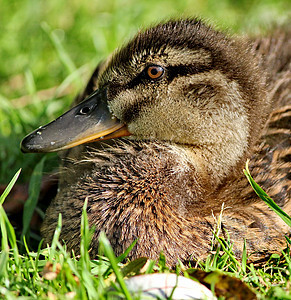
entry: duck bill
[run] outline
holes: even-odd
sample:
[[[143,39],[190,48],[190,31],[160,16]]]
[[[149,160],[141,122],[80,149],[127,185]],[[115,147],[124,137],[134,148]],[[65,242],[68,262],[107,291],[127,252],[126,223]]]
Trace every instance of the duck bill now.
[[[50,123],[37,129],[25,137],[21,144],[21,148],[22,152],[53,152],[66,149],[90,142],[121,137],[131,135],[124,124],[123,124],[109,112],[106,94],[105,90],[98,90],[81,103],[70,110]]]

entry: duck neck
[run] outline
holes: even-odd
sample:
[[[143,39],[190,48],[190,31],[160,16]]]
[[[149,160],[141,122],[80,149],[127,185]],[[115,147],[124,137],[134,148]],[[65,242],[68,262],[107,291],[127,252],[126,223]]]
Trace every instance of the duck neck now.
[[[182,146],[183,150],[181,152],[186,159],[187,157],[187,161],[194,169],[196,174],[206,185],[210,185],[214,187],[218,186],[223,180],[231,175],[245,159],[247,151],[247,147],[243,148],[239,147],[238,143],[232,142],[234,143],[223,143],[216,145],[212,145],[204,147],[188,146]]]

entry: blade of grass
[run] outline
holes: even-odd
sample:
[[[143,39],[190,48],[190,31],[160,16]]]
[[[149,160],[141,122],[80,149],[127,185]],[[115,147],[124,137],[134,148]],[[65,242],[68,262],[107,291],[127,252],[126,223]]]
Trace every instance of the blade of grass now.
[[[154,267],[156,263],[154,260],[150,260],[150,262],[149,263],[146,271],[145,274],[148,274],[153,273]]]
[[[1,196],[0,200],[0,226],[2,239],[1,240],[1,248],[3,252],[3,253],[7,253],[7,255],[3,254],[1,263],[5,263],[5,257],[7,262],[9,247],[9,242],[12,249],[15,261],[16,270],[15,270],[18,274],[19,275],[20,273],[19,262],[20,264],[18,247],[17,245],[15,232],[13,227],[10,222],[2,205],[5,200],[5,199],[11,190],[19,176],[21,169],[14,175],[14,176],[10,182]]]
[[[137,238],[125,251],[125,252],[116,258],[117,262],[118,263],[122,262],[128,255],[133,248],[136,244],[138,240]],[[105,277],[109,275],[111,271],[111,264],[104,273],[103,276]]]
[[[8,256],[8,251],[1,251],[0,254],[0,278],[2,277],[7,278],[7,265],[9,257]]]
[[[232,247],[226,248],[226,247],[223,242],[221,238],[216,235],[214,231],[213,233],[214,235],[217,240],[221,246],[223,250],[229,257],[229,258],[234,264],[236,268],[241,268],[240,264],[235,257],[231,251]],[[237,271],[236,269],[235,271]]]
[[[8,252],[9,250],[8,236],[6,226],[5,217],[6,215],[4,210],[2,206],[0,208],[0,221],[1,237],[2,235],[1,242],[1,250],[4,252]]]
[[[246,241],[244,238],[244,245],[242,255],[242,261],[241,265],[243,273],[246,274],[247,257],[246,242]]]
[[[76,69],[76,67],[74,63],[69,56],[65,50],[60,40],[54,31],[52,31],[50,27],[46,22],[42,22],[41,26],[45,33],[47,34],[55,48],[56,49],[60,59],[64,65],[66,67],[69,74],[73,73]]]
[[[29,197],[25,203],[24,205],[23,214],[23,229],[21,237],[22,239],[25,235],[27,240],[29,239],[28,232],[31,219],[35,210],[36,205],[38,200],[41,186],[42,170],[43,170],[44,162],[46,157],[43,157],[34,169],[32,174],[29,186]]]
[[[130,246],[126,249],[124,253],[117,257],[117,261],[118,263],[123,261],[128,255],[132,249],[133,249],[136,244],[138,240],[137,238],[136,240],[134,240]]]
[[[15,256],[16,264],[18,264],[19,260],[19,256],[17,243],[15,231],[8,218],[5,212],[4,211],[3,207],[1,207],[1,210],[3,210],[1,213],[2,217],[3,216],[5,224],[7,230],[8,238],[9,242]]]
[[[272,209],[275,213],[279,215],[282,220],[290,227],[291,227],[291,217],[280,208],[257,183],[255,182],[250,173],[248,166],[249,160],[246,163],[246,168],[244,171],[244,173],[251,185],[254,190],[259,197]]]
[[[25,75],[25,79],[27,88],[29,94],[32,98],[33,100],[37,100],[36,96],[37,90],[35,83],[34,77],[32,72],[31,69],[27,69],[24,74]]]
[[[58,242],[61,231],[62,225],[62,216],[63,215],[59,214],[58,219],[58,223],[54,233],[53,239],[51,245],[51,247],[49,249],[49,261],[53,261],[54,257],[56,251],[57,243]]]
[[[83,266],[87,268],[85,269],[90,269],[90,259],[88,251],[90,246],[91,241],[94,231],[94,229],[89,230],[89,226],[87,214],[87,208],[88,198],[86,198],[83,207],[81,221],[81,241],[80,248],[81,260],[85,265]]]
[[[7,186],[6,188],[0,197],[0,205],[2,205],[7,196],[10,192],[12,188],[17,180],[21,171],[21,169],[19,169],[10,182]]]
[[[87,214],[87,208],[88,198],[86,198],[83,206],[81,222],[81,236],[80,255],[81,253],[80,261],[82,266],[82,270],[81,275],[84,285],[86,288],[86,293],[88,293],[89,299],[96,299],[98,298],[98,294],[95,287],[93,278],[91,274],[91,269],[89,253],[88,251],[90,246],[91,240],[94,232],[94,228],[89,229],[89,226]],[[84,292],[82,296],[85,296]]]
[[[29,247],[28,246],[24,235],[23,239],[24,245],[27,253],[27,257],[29,260],[31,264],[32,269],[33,267],[34,272],[37,276],[38,280],[40,278],[39,274],[38,274],[36,265],[36,261],[32,255],[30,255]]]
[[[126,299],[131,300],[132,298],[128,290],[124,280],[121,272],[118,266],[117,260],[114,253],[112,248],[108,240],[103,232],[101,232],[99,240],[100,246],[100,247],[104,252],[104,253],[108,258],[112,266],[112,268],[116,276],[116,280],[117,280],[120,286],[120,287],[124,294]]]

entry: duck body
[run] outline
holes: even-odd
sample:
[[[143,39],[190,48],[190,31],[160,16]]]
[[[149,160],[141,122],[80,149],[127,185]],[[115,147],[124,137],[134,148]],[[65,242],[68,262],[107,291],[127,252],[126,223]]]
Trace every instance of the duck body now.
[[[91,118],[95,113],[95,107],[104,102],[114,119],[114,134],[131,136],[103,143],[98,142],[69,148],[87,141],[71,138],[63,143],[62,129],[52,131],[59,133],[58,146],[52,149],[50,143],[52,139],[50,129],[60,125],[59,119],[27,137],[23,142],[23,150],[40,152],[68,149],[63,151],[63,164],[58,194],[47,210],[42,230],[46,244],[51,242],[60,212],[63,222],[61,237],[69,248],[78,252],[80,241],[80,223],[84,200],[88,199],[87,213],[90,226],[95,226],[95,231],[91,245],[91,256],[98,255],[98,237],[101,231],[105,232],[118,256],[135,240],[139,240],[130,254],[130,258],[144,256],[157,259],[160,252],[164,252],[170,265],[174,265],[177,259],[184,261],[194,258],[205,258],[211,249],[213,234],[217,229],[217,221],[222,209],[221,235],[230,236],[235,254],[240,256],[245,238],[249,251],[256,251],[257,258],[266,250],[270,252],[284,248],[284,235],[289,230],[281,219],[264,204],[253,192],[242,172],[246,159],[251,157],[251,171],[254,177],[286,212],[290,214],[290,178],[286,169],[290,168],[290,131],[287,120],[291,115],[286,92],[290,87],[290,63],[286,49],[271,79],[263,68],[267,64],[271,66],[268,55],[262,58],[260,51],[266,53],[271,44],[260,40],[253,42],[253,49],[242,39],[230,38],[205,25],[197,19],[170,21],[141,32],[126,45],[97,67],[84,92],[76,101],[77,106],[61,118],[76,121]],[[81,136],[74,128],[72,136]],[[102,141],[104,132],[96,138]]]

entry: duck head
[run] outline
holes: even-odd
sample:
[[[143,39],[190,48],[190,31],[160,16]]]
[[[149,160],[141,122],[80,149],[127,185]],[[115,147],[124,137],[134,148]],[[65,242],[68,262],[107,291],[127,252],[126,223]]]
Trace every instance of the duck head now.
[[[100,65],[98,75],[94,81],[94,92],[85,100],[54,121],[36,130],[24,138],[21,146],[22,152],[51,152],[69,148],[84,143],[130,135],[132,139],[165,141],[186,151],[191,160],[195,160],[195,153],[199,153],[207,160],[213,160],[213,164],[225,164],[228,169],[244,158],[249,149],[254,143],[264,121],[263,102],[264,112],[268,111],[266,97],[264,89],[265,79],[258,69],[254,56],[245,42],[225,36],[195,19],[171,21],[140,32],[129,42]]]

